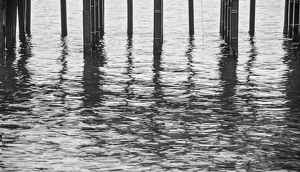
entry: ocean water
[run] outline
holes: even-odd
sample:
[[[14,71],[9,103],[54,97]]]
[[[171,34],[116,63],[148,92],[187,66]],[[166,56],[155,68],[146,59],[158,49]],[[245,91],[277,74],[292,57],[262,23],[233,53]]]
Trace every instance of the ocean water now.
[[[32,0],[32,35],[24,42],[18,41],[15,50],[8,50],[6,59],[0,59],[0,100],[2,147],[1,169],[6,172],[46,172],[153,171],[271,171],[284,172],[300,170],[300,75],[299,44],[292,42],[282,34],[283,26],[284,2],[277,0],[257,0],[256,33],[254,37],[248,35],[249,11],[249,0],[240,0],[239,53],[237,58],[229,56],[226,45],[219,35],[220,4],[219,0],[195,0],[195,35],[190,37],[188,33],[188,1],[180,0],[164,0],[164,42],[162,55],[153,55],[153,0],[134,0],[134,33],[132,38],[128,38],[126,32],[126,0],[107,0],[105,6],[105,35],[98,49],[94,54],[92,59],[83,56],[82,1],[76,0],[68,1],[68,36],[62,38],[60,32],[60,9],[58,0]]]

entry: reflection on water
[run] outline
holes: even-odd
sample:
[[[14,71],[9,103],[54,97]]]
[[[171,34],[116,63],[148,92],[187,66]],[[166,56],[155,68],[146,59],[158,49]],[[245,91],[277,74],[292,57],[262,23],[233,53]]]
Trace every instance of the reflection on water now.
[[[287,40],[283,42],[283,48],[284,48],[286,52],[284,57],[283,58],[283,63],[287,65],[289,67],[288,68],[284,76],[286,79],[285,83],[286,91],[286,97],[287,101],[286,104],[289,108],[289,113],[288,118],[287,118],[289,122],[288,125],[294,132],[294,130],[298,131],[299,129],[300,118],[299,113],[300,115],[300,82],[299,78],[300,74],[300,50],[299,45]]]
[[[33,37],[19,43],[16,49],[7,51],[7,59],[0,59],[0,106],[2,121],[0,126],[2,133],[2,165],[5,171],[47,171],[51,172],[68,171],[253,171],[299,171],[300,130],[299,126],[300,102],[299,90],[300,86],[299,45],[275,36],[281,33],[281,25],[279,31],[275,30],[273,25],[263,25],[272,27],[267,34],[259,35],[266,29],[258,28],[256,37],[249,37],[241,19],[240,55],[232,58],[228,53],[228,49],[215,33],[215,15],[209,13],[215,9],[214,3],[203,3],[210,12],[203,15],[209,19],[205,22],[206,33],[204,42],[197,33],[193,36],[185,35],[184,28],[177,18],[170,18],[165,26],[165,33],[164,53],[160,55],[152,55],[152,33],[147,28],[152,26],[151,16],[142,12],[150,6],[140,0],[136,5],[141,5],[136,27],[134,37],[127,36],[118,25],[118,11],[107,20],[107,33],[91,56],[82,57],[81,30],[74,26],[81,18],[75,10],[70,11],[75,17],[71,17],[70,28],[69,36],[61,38],[55,22],[49,24],[53,29],[43,29],[49,25],[35,25],[39,32],[33,30]],[[169,1],[173,8],[165,12],[167,16],[179,14],[178,10],[182,10],[183,1]],[[113,9],[117,6],[123,9],[122,0],[108,1],[107,8]],[[52,21],[53,14],[40,12],[35,17]],[[45,4],[54,9],[56,0],[48,3],[40,3],[39,9],[46,9]],[[272,16],[278,24],[280,20],[277,14]],[[77,9],[75,1],[68,7]],[[246,14],[241,9],[241,18],[245,18]],[[185,16],[178,16],[182,20],[185,24]],[[201,22],[194,22],[198,28]],[[268,0],[259,3],[272,2]]]
[[[95,52],[93,52],[93,56],[91,57],[85,57],[84,65],[83,84],[84,93],[83,97],[84,107],[100,106],[101,106],[104,99],[103,94],[104,96],[105,92],[103,89],[103,85],[105,81],[105,72],[101,71],[101,66],[102,68],[105,64],[105,55],[103,47],[105,46],[103,42],[99,45],[99,49]]]
[[[5,112],[7,110],[11,112],[18,112],[22,111],[26,112],[30,110],[30,106],[29,101],[32,97],[31,92],[32,94],[31,85],[32,87],[31,80],[31,74],[27,68],[28,61],[32,55],[31,52],[31,43],[29,37],[28,40],[20,42],[20,47],[16,50],[12,49],[7,51],[7,55],[6,59],[1,59],[1,91],[0,89],[2,99],[1,106],[4,106]],[[19,58],[16,58],[16,51],[21,54]]]

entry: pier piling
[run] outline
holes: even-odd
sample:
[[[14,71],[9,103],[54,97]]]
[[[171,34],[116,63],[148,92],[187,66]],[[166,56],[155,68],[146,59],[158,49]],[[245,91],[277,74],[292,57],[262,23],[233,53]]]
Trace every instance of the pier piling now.
[[[95,25],[96,27],[95,22],[96,24],[95,20],[96,22],[95,18],[96,20],[95,14],[95,10],[96,12],[95,7],[95,0],[91,0],[91,19],[90,17],[91,23],[91,27],[92,43],[92,47],[96,46],[95,45],[96,39],[96,29]]]
[[[190,0],[188,1],[189,11],[189,33],[190,35],[194,35],[194,0]]]
[[[97,44],[98,44],[98,43],[100,39],[100,19],[99,12],[100,14],[99,4],[99,0],[95,0],[95,30],[96,28],[95,33],[95,37],[96,35],[95,40]]]
[[[299,23],[298,30],[298,40],[300,43],[300,16],[298,22]],[[300,10],[300,1],[298,4]],[[299,11],[299,13],[300,13],[300,12]]]
[[[224,37],[224,21],[225,23],[224,14],[224,0],[221,0],[220,7],[220,34],[223,39]]]
[[[104,36],[105,22],[105,1],[103,0],[99,0],[99,13],[100,17],[99,15],[100,21],[100,37],[103,37]]]
[[[63,37],[67,36],[68,32],[67,34],[67,7],[66,0],[60,0],[61,8],[61,33],[62,37]]]
[[[127,26],[127,34],[130,36],[132,36],[133,32],[133,0],[127,0],[127,16],[128,14],[127,19],[128,17]]]
[[[228,1],[230,0],[224,0],[224,12],[223,10],[224,18],[224,37],[223,38],[226,42],[227,38],[228,26],[228,12],[227,14],[228,6]]]
[[[161,53],[162,51],[162,34],[163,30],[162,15],[162,4],[163,0],[154,0],[154,41],[153,52],[156,53]]]
[[[252,36],[254,36],[255,32],[255,13],[256,9],[255,11],[256,5],[256,0],[250,0],[250,13],[249,28],[249,34]]]
[[[299,2],[300,0],[294,0],[294,8],[293,12],[294,10],[293,25],[293,40],[298,41],[299,37],[298,38],[299,34],[298,36],[299,32]]]
[[[90,56],[91,54],[91,41],[92,43],[91,36],[91,19],[90,21],[91,11],[90,9],[91,5],[91,1],[89,0],[83,0],[83,32],[84,54],[86,56]]]
[[[231,1],[233,0],[228,0],[227,15],[227,32],[226,41],[229,46],[231,46],[231,41],[230,43],[231,39],[230,40],[231,33],[231,16],[232,18],[231,13]]]
[[[289,17],[288,21],[289,19],[288,30],[288,37],[291,38],[292,38],[293,34],[293,24],[294,18],[293,20],[294,14],[293,16],[294,12],[294,0],[289,0],[289,15],[288,19]]]
[[[233,55],[237,55],[238,53],[238,35],[239,17],[239,0],[231,0],[231,26],[230,43],[230,54]]]
[[[7,0],[6,19],[6,32],[5,30],[6,38],[6,48],[9,49],[14,48],[16,43],[16,29],[17,11],[17,0]]]
[[[30,35],[31,33],[31,0],[26,0],[26,11],[25,9],[26,15],[26,25],[25,23],[26,28],[26,30],[25,28],[26,34]]]
[[[6,0],[0,0],[0,6],[1,10],[0,15],[0,58],[3,58],[5,55],[5,17],[6,15],[5,16],[6,9],[5,11],[6,7]]]
[[[284,21],[283,34],[285,34],[285,36],[288,32],[289,17],[289,0],[285,0],[285,6],[284,17]]]
[[[18,13],[19,29],[19,38],[20,40],[24,40],[26,38],[25,31],[25,4],[24,0],[18,0]]]

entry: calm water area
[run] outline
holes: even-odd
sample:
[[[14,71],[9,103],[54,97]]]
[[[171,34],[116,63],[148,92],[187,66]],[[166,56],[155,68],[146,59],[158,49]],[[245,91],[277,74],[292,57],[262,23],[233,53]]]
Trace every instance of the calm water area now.
[[[7,59],[0,59],[0,102],[2,146],[1,172],[49,172],[156,171],[188,171],[192,172],[205,171],[225,171],[252,172],[261,171],[284,172],[300,172],[300,74],[299,45],[289,40],[282,35],[283,27],[284,2],[280,0],[257,0],[256,33],[252,38],[248,35],[249,12],[249,0],[240,0],[239,54],[237,58],[229,57],[227,49],[219,34],[220,0],[195,0],[195,35],[191,38],[188,33],[188,0],[164,0],[164,42],[162,55],[153,55],[153,0],[134,0],[134,33],[132,38],[127,37],[126,0],[107,0],[105,6],[106,25],[104,38],[92,60],[83,57],[82,0],[71,0],[67,2],[68,10],[68,36],[61,39],[60,22],[60,0],[32,0],[32,36],[25,42],[18,42],[15,50],[7,51]]]

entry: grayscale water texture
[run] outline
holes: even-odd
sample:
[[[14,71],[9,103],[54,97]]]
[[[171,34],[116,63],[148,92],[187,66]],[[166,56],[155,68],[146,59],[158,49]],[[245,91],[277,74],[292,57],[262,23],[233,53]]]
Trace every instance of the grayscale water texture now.
[[[239,55],[237,59],[229,56],[224,41],[219,37],[220,0],[201,0],[195,1],[195,37],[188,37],[188,0],[164,0],[164,36],[163,55],[153,56],[153,0],[134,0],[134,34],[132,38],[127,38],[126,30],[126,0],[106,0],[106,19],[105,36],[93,61],[83,58],[82,0],[68,0],[68,22],[69,34],[65,39],[60,36],[60,9],[58,0],[32,0],[32,37],[24,43],[17,42],[15,51],[9,51],[6,59],[0,59],[0,95],[2,147],[2,170],[6,172],[89,172],[112,171],[238,171],[242,172],[263,171],[287,172],[300,170],[300,66],[298,45],[293,43],[282,35],[283,25],[284,4],[283,0],[257,0],[256,36],[251,39],[248,34],[249,10],[249,0],[240,0]]]

